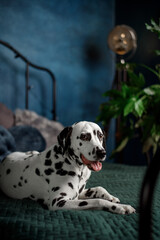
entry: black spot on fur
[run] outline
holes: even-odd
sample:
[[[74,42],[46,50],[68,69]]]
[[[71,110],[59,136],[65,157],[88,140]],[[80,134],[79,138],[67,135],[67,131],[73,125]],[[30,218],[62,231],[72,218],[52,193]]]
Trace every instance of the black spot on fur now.
[[[66,158],[65,159],[65,163],[69,164],[70,165],[71,165],[70,161]]]
[[[57,200],[55,199],[57,198],[53,199],[52,203],[52,207],[56,202]]]
[[[68,172],[65,170],[61,169],[57,171],[56,174],[63,176],[65,176]]]
[[[102,209],[105,211],[109,211],[109,208],[105,207]]]
[[[55,171],[51,168],[49,168],[44,171],[46,175],[50,175]]]
[[[96,135],[96,131],[95,130],[93,131],[94,135]]]
[[[22,187],[21,181],[20,183],[19,181],[18,186]]]
[[[76,176],[76,173],[72,171],[69,171],[68,174],[69,175],[73,177]]]
[[[40,172],[38,168],[37,169],[36,167],[35,172],[38,176],[40,176]]]
[[[44,203],[44,199],[37,199],[37,202],[41,205],[42,205],[44,209],[48,209],[48,208]]]
[[[90,141],[91,139],[91,134],[89,133],[84,133],[86,134],[82,133],[80,136],[80,139],[83,141]]]
[[[63,197],[59,197],[58,199],[57,197],[57,201],[61,201],[59,200],[63,199]]]
[[[9,169],[7,169],[6,172],[7,175],[10,174],[11,170]]]
[[[30,195],[31,198],[34,199],[35,199],[35,196],[34,195]]]
[[[62,151],[62,147],[60,146],[55,145],[54,147],[54,151],[58,156],[58,154],[62,154],[63,152]]]
[[[81,180],[81,175],[78,175],[79,180]]]
[[[81,162],[77,159],[76,159],[76,163],[81,166],[82,165],[84,164]]]
[[[73,189],[74,189],[73,185],[70,181],[68,184],[70,188],[71,187]]]
[[[49,158],[51,154],[51,150],[49,150],[46,155],[46,158]]]
[[[21,175],[20,179],[23,180],[23,177]]]
[[[18,186],[14,185],[12,186],[15,188]]]
[[[50,180],[46,178],[47,179],[45,179],[48,184],[50,183]]]
[[[51,159],[46,159],[45,162],[45,166],[51,166],[52,164],[52,163]]]
[[[53,186],[52,191],[54,191],[54,192],[59,190],[61,188],[59,187],[54,187]]]
[[[103,198],[104,198],[104,194],[100,197]]]
[[[116,206],[112,206],[112,210],[115,210],[116,208]]]
[[[59,145],[62,147],[63,151],[62,155],[63,154],[68,150],[68,149],[71,144],[71,140],[70,138],[72,131],[73,128],[71,127],[67,127],[62,130],[64,131],[61,131],[57,138],[58,140]]]
[[[82,146],[82,143],[80,141],[79,146]]]
[[[25,170],[29,168],[29,165],[28,165],[24,168],[23,172],[25,172]]]
[[[63,165],[63,162],[59,162],[55,164],[55,168],[57,169],[61,169]]]
[[[66,196],[67,194],[63,192],[59,194],[62,196]]]
[[[79,203],[80,208],[81,206],[85,206],[89,204],[88,203],[87,201],[83,201]]]
[[[27,182],[26,178],[24,182],[27,183],[28,181]]]
[[[58,159],[59,157],[59,156],[55,154],[55,158]]]
[[[89,197],[95,192],[93,191],[89,188],[86,193],[85,196]]]
[[[97,196],[97,190],[93,196],[93,198],[96,198]]]
[[[57,205],[59,207],[63,207],[65,205],[66,201],[64,200],[62,200],[58,202]]]
[[[72,157],[75,155],[74,152],[73,148],[69,148],[68,150],[68,154]]]
[[[82,192],[85,186],[84,184],[79,190],[79,194]]]
[[[95,154],[95,148],[93,148],[92,154]]]

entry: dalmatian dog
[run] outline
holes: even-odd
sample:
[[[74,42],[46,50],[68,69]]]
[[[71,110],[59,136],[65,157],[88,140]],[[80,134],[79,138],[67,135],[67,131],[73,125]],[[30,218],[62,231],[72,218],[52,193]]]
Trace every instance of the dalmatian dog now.
[[[97,124],[90,122],[83,121],[75,124],[70,127],[67,127],[59,134],[57,144],[40,153],[36,151],[22,153],[24,152],[15,152],[8,155],[0,164],[0,187],[3,192],[10,197],[18,199],[28,198],[43,203],[49,210],[68,209],[91,209],[106,210],[114,213],[125,214],[135,213],[135,209],[129,205],[121,204],[119,203],[119,199],[111,195],[101,186],[87,189],[85,188],[87,181],[91,175],[91,171],[97,172],[101,170],[102,164],[106,157],[105,142],[103,133],[101,129]]]

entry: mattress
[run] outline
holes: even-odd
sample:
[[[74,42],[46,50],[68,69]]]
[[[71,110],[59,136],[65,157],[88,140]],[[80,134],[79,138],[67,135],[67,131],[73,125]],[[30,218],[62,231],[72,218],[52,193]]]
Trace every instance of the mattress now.
[[[138,239],[139,200],[140,190],[146,167],[140,166],[129,166],[125,165],[104,163],[101,171],[97,173],[92,173],[91,177],[88,183],[88,187],[101,186],[105,187],[111,194],[119,198],[122,203],[129,204],[136,208],[136,213],[129,215],[121,215],[115,214],[101,210],[66,210],[50,211],[42,208],[40,204],[29,199],[17,200],[6,197],[1,191],[0,194],[0,239],[13,239],[20,240],[18,239],[37,240],[53,240],[68,239],[89,240],[108,239],[116,240],[124,239],[122,240]],[[159,209],[160,199],[160,193],[157,186],[154,202],[153,211],[154,227],[153,225],[154,239],[160,239],[160,230],[158,219],[160,219],[160,213],[155,210]]]

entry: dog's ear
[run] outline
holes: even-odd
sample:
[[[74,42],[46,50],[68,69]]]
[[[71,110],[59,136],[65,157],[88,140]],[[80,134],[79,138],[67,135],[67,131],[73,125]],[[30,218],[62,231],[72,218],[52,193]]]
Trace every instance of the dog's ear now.
[[[101,131],[103,132],[103,141],[102,145],[105,150],[106,148],[106,134],[105,130]]]
[[[71,140],[70,138],[73,128],[71,127],[65,127],[60,133],[57,138],[59,145],[62,147],[63,151],[63,155],[65,152],[71,144]]]

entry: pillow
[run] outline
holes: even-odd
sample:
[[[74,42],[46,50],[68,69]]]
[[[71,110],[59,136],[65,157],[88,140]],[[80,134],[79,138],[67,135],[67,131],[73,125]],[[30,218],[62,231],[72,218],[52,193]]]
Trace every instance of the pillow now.
[[[14,139],[10,132],[2,126],[0,126],[0,161],[4,161],[3,160],[6,156],[12,152],[14,152],[16,148],[15,140]]]
[[[46,141],[46,146],[47,148],[53,145],[57,142],[57,137],[59,134],[64,128],[64,126],[60,123],[56,121],[53,121],[39,115],[33,111],[27,110],[23,110],[17,109],[15,112],[15,124],[16,126],[25,125],[29,125],[38,129]]]
[[[25,125],[27,126],[16,126],[9,129],[10,134],[11,133],[15,140],[16,146],[16,151],[26,152],[27,151],[31,151],[35,150],[40,152],[44,150],[45,150],[46,144],[44,137],[41,134],[38,129]]]

